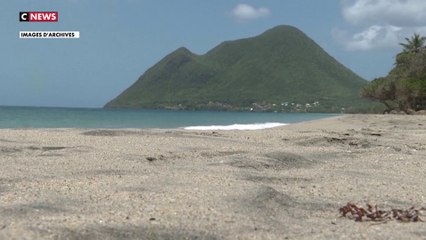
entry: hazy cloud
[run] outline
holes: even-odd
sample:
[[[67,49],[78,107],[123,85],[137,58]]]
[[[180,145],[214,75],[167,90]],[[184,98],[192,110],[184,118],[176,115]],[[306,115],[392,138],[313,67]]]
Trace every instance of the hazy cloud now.
[[[358,33],[352,34],[346,31],[338,29],[334,29],[333,32],[334,37],[340,42],[344,44],[348,50],[368,50],[380,48],[394,47],[398,44],[400,37],[402,29],[394,26],[386,26],[374,25],[369,27],[363,31]]]
[[[368,50],[380,48],[399,47],[398,43],[415,33],[426,34],[426,0],[342,0],[343,4],[342,13],[346,21],[352,26],[365,29],[355,33],[346,30],[334,29],[333,34],[336,39],[345,45],[348,50]]]
[[[270,15],[270,11],[268,8],[262,7],[256,8],[250,5],[246,4],[238,4],[232,11],[232,15],[239,21],[245,21],[258,18],[265,17],[269,15]]]

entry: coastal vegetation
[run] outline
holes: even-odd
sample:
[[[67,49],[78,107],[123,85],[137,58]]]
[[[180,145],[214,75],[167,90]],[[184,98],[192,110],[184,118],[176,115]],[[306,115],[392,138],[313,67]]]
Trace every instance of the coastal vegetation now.
[[[277,26],[258,36],[250,38],[223,42],[203,55],[197,55],[185,48],[180,48],[168,55],[144,73],[135,83],[105,106],[109,108],[152,108],[198,110],[268,111],[287,112],[354,112],[371,107],[371,101],[360,97],[359,92],[368,82],[357,75],[333,58],[311,39],[297,28],[290,26]]]
[[[426,37],[422,36],[418,34],[414,34],[411,38],[406,38],[406,42],[401,44],[403,47],[403,51],[397,54],[394,68],[389,73],[387,76],[375,79],[369,84],[364,87],[362,91],[362,96],[369,99],[380,102],[386,107],[385,112],[399,112],[412,113],[426,109],[426,49],[425,45],[426,41]]]

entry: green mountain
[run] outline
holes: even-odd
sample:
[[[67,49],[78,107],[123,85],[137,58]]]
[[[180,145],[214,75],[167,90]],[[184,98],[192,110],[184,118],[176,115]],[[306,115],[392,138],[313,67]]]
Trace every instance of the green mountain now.
[[[299,30],[290,26],[277,26],[256,37],[232,41],[225,41],[203,55],[195,55],[185,48],[180,48],[168,55],[144,73],[134,84],[105,106],[111,108],[150,108],[195,109],[245,110],[282,111],[311,111],[336,112],[344,108],[356,108],[367,102],[359,98],[359,90],[369,82],[360,77],[328,55],[321,47]]]

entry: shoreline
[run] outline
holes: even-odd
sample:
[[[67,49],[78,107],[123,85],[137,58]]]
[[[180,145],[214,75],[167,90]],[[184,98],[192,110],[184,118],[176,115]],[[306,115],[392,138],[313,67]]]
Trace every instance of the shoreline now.
[[[43,108],[24,108],[24,110],[17,108],[12,108],[5,111],[1,111],[2,117],[0,124],[0,129],[17,128],[78,128],[142,128],[146,129],[153,128],[167,129],[174,128],[181,128],[191,126],[218,125],[247,124],[273,122],[289,123],[311,119],[318,119],[324,117],[335,116],[335,114],[320,114],[308,113],[304,114],[296,113],[265,113],[237,112],[179,111],[162,111],[150,110],[128,111],[121,110],[113,111],[106,111],[103,109],[89,109]]]
[[[149,127],[145,128],[129,127],[117,127],[113,128],[103,127],[42,127],[24,127],[0,128],[0,130],[50,130],[54,129],[59,130],[99,130],[103,129],[108,130],[141,130],[154,131],[158,130],[173,131],[179,130],[196,131],[209,131],[213,130],[228,131],[259,131],[267,129],[276,128],[297,124],[300,124],[313,121],[320,121],[320,120],[337,118],[345,116],[345,114],[340,115],[327,117],[311,120],[310,119],[302,121],[294,122],[269,122],[247,123],[234,123],[226,125],[212,124],[214,125],[201,125],[181,126],[173,128],[161,128],[155,127],[151,128]],[[347,115],[355,115],[353,114],[346,114]],[[219,126],[219,129],[214,128]]]
[[[193,239],[332,239],[349,237],[356,239],[422,239],[426,234],[423,222],[403,224],[393,221],[385,224],[359,223],[339,217],[338,209],[348,202],[377,204],[381,208],[393,208],[426,207],[426,116],[370,115],[344,115],[319,120],[307,121],[269,129],[249,131],[233,130],[198,131],[175,129],[0,129],[0,162],[2,166],[0,182],[0,238],[59,239]]]

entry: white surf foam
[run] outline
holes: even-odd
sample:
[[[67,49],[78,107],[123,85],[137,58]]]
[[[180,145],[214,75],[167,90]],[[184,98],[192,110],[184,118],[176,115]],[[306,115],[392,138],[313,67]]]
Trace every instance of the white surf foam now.
[[[260,123],[256,124],[242,124],[222,125],[201,126],[194,126],[184,127],[185,130],[258,130],[272,128],[286,125],[288,124],[282,123]]]

